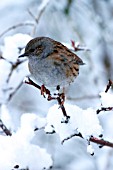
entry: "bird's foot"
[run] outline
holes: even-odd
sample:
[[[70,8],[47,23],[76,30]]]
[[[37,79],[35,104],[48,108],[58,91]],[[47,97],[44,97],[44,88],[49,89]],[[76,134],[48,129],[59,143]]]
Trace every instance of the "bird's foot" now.
[[[44,86],[46,85],[42,85],[41,88],[41,95],[43,95],[44,99],[46,97],[45,94],[47,94],[49,99],[51,96],[50,91]]]

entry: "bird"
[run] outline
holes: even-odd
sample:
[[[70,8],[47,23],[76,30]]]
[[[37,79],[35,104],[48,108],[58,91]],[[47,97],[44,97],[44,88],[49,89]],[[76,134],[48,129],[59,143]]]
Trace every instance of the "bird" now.
[[[61,86],[59,87],[64,87],[72,83],[79,74],[79,67],[80,65],[84,65],[84,63],[81,58],[80,58],[74,53],[64,45],[61,43],[48,37],[36,37],[28,42],[25,48],[25,52],[19,56],[19,58],[23,57],[27,57],[28,59],[28,65],[31,75],[36,81],[38,83],[47,87],[56,87]]]

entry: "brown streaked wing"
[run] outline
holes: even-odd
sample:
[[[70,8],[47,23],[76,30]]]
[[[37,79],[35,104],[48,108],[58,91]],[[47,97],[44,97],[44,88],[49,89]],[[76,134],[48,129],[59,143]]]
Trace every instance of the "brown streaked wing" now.
[[[65,46],[59,42],[55,41],[54,42],[54,52],[52,53],[54,53],[61,56],[62,59],[63,57],[63,60],[66,60],[64,61],[68,60],[68,62],[75,61],[75,64],[82,65],[84,64],[82,60],[75,54],[72,52]]]

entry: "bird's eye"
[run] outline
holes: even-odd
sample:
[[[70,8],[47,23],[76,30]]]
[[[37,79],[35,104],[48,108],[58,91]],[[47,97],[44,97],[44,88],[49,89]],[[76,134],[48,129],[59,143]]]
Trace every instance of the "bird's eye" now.
[[[35,49],[31,49],[28,51],[33,52],[35,51]]]

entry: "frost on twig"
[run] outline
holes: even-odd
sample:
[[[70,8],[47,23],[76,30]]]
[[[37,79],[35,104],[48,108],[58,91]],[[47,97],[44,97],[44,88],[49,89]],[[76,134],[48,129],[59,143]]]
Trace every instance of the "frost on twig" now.
[[[18,55],[23,52],[22,51],[26,44],[31,38],[29,35],[23,34],[16,34],[13,36],[9,36],[4,39],[4,44],[0,46],[1,55],[0,62],[0,88],[0,104],[9,102],[18,89],[22,86],[22,81],[24,76],[29,74],[27,67],[27,63],[26,59],[22,60],[18,60]],[[5,69],[5,73],[4,71]]]
[[[73,105],[65,103],[65,107],[67,112],[70,117],[69,122],[66,124],[62,124],[63,117],[60,110],[57,105],[52,106],[49,111],[47,117],[47,126],[45,127],[45,131],[48,132],[52,132],[53,129],[59,136],[62,144],[70,139],[74,138],[79,137],[87,141],[91,141],[97,144],[106,144],[107,147],[107,142],[102,140],[100,136],[103,136],[101,135],[103,131],[103,130],[99,122],[98,117],[95,110],[91,108],[84,110],[75,105]],[[110,143],[110,147],[112,144],[113,143]],[[92,156],[93,154],[93,152],[91,152]],[[93,151],[93,147],[92,150]]]
[[[59,136],[62,144],[66,141],[72,138],[77,136],[84,139],[94,143],[99,144],[99,148],[101,146],[106,146],[113,147],[113,143],[110,142],[102,139],[102,132],[103,130],[100,124],[96,113],[96,109],[88,108],[90,109],[84,110],[82,109],[77,106],[65,103],[63,106],[64,106],[66,112],[66,116],[67,116],[67,112],[69,118],[67,122],[64,121],[65,115],[65,114],[62,110],[63,114],[61,112],[62,108],[61,110],[58,106],[59,105],[55,105],[51,107],[47,116],[47,124],[45,128],[45,130],[47,134],[51,134],[56,132]],[[29,77],[27,80],[25,80],[26,83],[34,86],[40,90],[41,90],[41,87],[33,82]],[[92,152],[91,153],[92,156],[94,153],[94,151],[91,145],[87,147],[88,152]],[[55,97],[52,97],[50,91],[48,92],[48,88],[46,94],[49,94],[51,96],[51,100],[56,99]],[[64,122],[66,123],[61,123]],[[46,90],[44,91],[46,92]]]
[[[61,113],[61,110],[59,110],[57,105],[52,106],[49,110],[47,117],[47,124],[45,128],[46,133],[56,132],[59,136],[62,144],[70,139],[74,138],[79,137],[85,140],[86,141],[88,141],[87,151],[92,155],[94,155],[94,150],[92,147],[91,142],[98,144],[99,148],[100,148],[103,146],[113,147],[113,143],[104,139],[102,134],[103,132],[103,130],[101,126],[95,109],[89,108],[85,110],[82,109],[75,105],[73,105],[65,103],[65,107],[67,112],[70,117],[69,122],[66,124],[62,123],[63,117]],[[89,145],[90,142],[90,147]]]
[[[102,111],[113,111],[113,107],[100,107],[102,108],[97,110],[97,114],[98,114]]]
[[[0,127],[7,136],[11,136],[12,135],[10,131],[9,132],[9,128],[8,130],[7,128],[4,124],[0,118]]]
[[[46,119],[44,118],[42,118],[37,115],[33,113],[26,113],[21,116],[20,125],[16,131],[12,133],[12,136],[4,136],[0,135],[0,147],[0,152],[2,155],[0,161],[0,169],[2,170],[7,169],[11,170],[10,169],[18,168],[20,170],[25,169],[29,166],[29,170],[38,169],[44,169],[42,168],[48,169],[52,166],[53,162],[51,156],[45,149],[40,147],[37,145],[32,143],[32,141],[34,137],[36,134],[34,130],[36,128],[40,129],[46,125]]]
[[[102,111],[112,111],[113,109],[113,94],[110,92],[108,92],[113,85],[113,81],[109,80],[109,81],[106,87],[105,92],[101,92],[100,95],[101,105],[102,105],[100,109],[97,110],[97,114],[98,114]]]
[[[4,44],[1,46],[0,47],[1,54],[0,61],[0,98],[1,110],[1,115],[5,115],[7,118],[6,114],[7,113],[7,108],[4,107],[4,102],[5,104],[7,103],[11,100],[14,95],[22,85],[23,84],[22,80],[24,76],[28,74],[28,71],[26,65],[26,60],[18,60],[18,56],[20,52],[21,53],[26,44],[31,38],[29,35],[23,34],[16,34],[13,36],[9,36],[4,39]],[[8,125],[10,121],[4,122],[3,117],[5,116],[2,116],[0,122],[0,127],[6,135],[12,136],[11,135],[11,131],[6,127],[8,122]],[[2,111],[3,112],[5,113],[2,114]],[[10,125],[9,128],[11,128]],[[6,125],[3,124],[5,123]]]
[[[104,146],[112,147],[113,149],[113,142],[110,142],[100,138],[97,138],[92,136],[87,140],[90,142],[91,142],[95,143],[99,145],[99,149],[100,148]],[[62,144],[66,141],[74,137],[78,137],[77,136],[81,138],[83,138],[83,137],[79,132],[78,134],[76,133],[74,134],[69,137],[65,138],[62,142]]]
[[[87,140],[88,139],[89,139],[91,135],[97,137],[99,137],[102,132],[103,131],[98,119],[97,115],[94,109],[90,108],[84,110],[75,105],[73,105],[65,103],[65,108],[67,112],[70,117],[69,122],[66,124],[62,123],[64,117],[61,113],[61,111],[62,110],[58,109],[58,105],[55,105],[50,108],[47,117],[47,125],[45,129],[46,132],[50,131],[48,130],[52,131],[52,129],[59,135],[61,142],[63,142],[67,139],[71,138],[74,136],[78,136]]]
[[[27,167],[23,169],[24,168],[20,169],[19,166],[20,165],[16,165],[15,164],[14,169],[11,170],[31,170]]]

